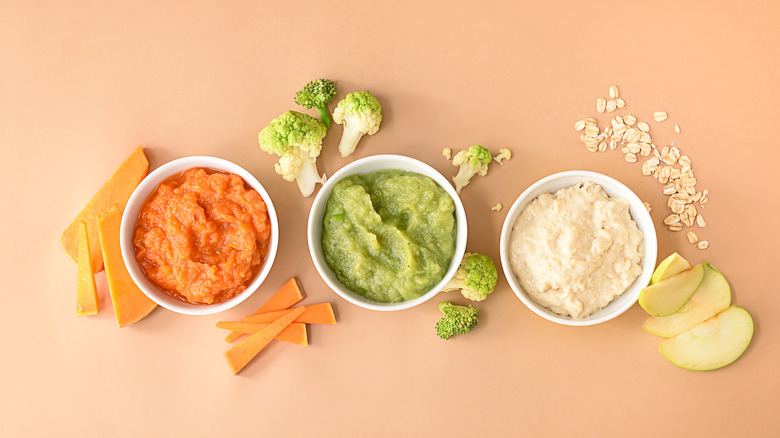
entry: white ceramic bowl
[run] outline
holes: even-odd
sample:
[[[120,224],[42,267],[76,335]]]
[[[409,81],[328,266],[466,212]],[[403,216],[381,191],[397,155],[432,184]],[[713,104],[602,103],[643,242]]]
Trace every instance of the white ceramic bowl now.
[[[253,175],[241,167],[227,160],[205,156],[194,156],[174,160],[158,168],[144,178],[131,195],[123,213],[120,234],[120,244],[123,258],[128,271],[134,282],[148,297],[159,305],[174,312],[191,315],[200,315],[213,314],[232,308],[245,300],[255,292],[268,274],[274,261],[278,246],[279,234],[277,215],[270,197],[264,188]],[[238,175],[253,189],[257,191],[266,203],[271,226],[271,233],[269,250],[261,269],[244,291],[228,300],[210,305],[188,303],[173,297],[159,288],[146,277],[136,260],[133,245],[133,237],[135,225],[142,204],[164,179],[192,168],[211,168]]]
[[[322,278],[330,288],[347,301],[363,308],[380,311],[391,311],[407,309],[418,305],[430,299],[438,293],[455,274],[465,252],[467,237],[467,226],[465,210],[457,193],[447,179],[432,167],[416,159],[397,155],[378,155],[364,158],[348,164],[331,176],[323,186],[315,198],[309,215],[308,226],[308,242],[310,254],[316,268]],[[454,201],[457,228],[455,253],[445,277],[428,292],[416,299],[397,303],[381,303],[370,300],[350,290],[341,283],[325,261],[321,246],[321,233],[324,212],[333,187],[338,181],[350,175],[384,169],[397,169],[415,172],[429,177],[447,191]]]
[[[653,222],[642,201],[627,187],[613,178],[598,173],[586,171],[568,171],[551,175],[540,180],[533,184],[520,195],[509,210],[503,225],[500,243],[500,257],[505,276],[511,288],[524,304],[534,312],[546,319],[561,324],[575,326],[584,326],[598,324],[617,317],[631,307],[637,300],[641,289],[648,284],[655,265],[657,254],[657,239]],[[641,264],[642,272],[625,292],[602,309],[583,319],[574,319],[570,317],[558,315],[538,304],[523,290],[511,269],[509,241],[514,223],[526,206],[541,194],[547,192],[553,193],[564,188],[587,181],[592,181],[602,186],[608,195],[627,199],[630,204],[629,213],[644,235],[644,252]]]

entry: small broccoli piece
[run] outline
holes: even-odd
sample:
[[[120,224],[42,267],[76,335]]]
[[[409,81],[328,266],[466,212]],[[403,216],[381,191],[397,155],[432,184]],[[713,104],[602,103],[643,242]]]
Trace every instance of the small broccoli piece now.
[[[473,145],[468,149],[457,153],[454,157],[452,163],[454,165],[460,167],[458,174],[453,179],[457,193],[460,193],[461,189],[467,185],[472,177],[476,174],[483,176],[487,173],[489,165],[493,158],[487,148],[479,145]]]
[[[336,123],[344,125],[344,131],[338,148],[343,158],[350,155],[355,149],[359,141],[364,134],[373,135],[378,131],[382,120],[381,106],[375,97],[368,91],[351,92],[343,99],[338,104],[333,114],[333,119]]]
[[[493,291],[497,281],[497,270],[493,261],[485,255],[472,253],[466,253],[455,275],[445,286],[442,291],[445,292],[456,290],[460,290],[462,295],[466,298],[473,301],[482,301]]]
[[[306,197],[312,194],[317,183],[325,183],[325,175],[319,176],[316,164],[316,158],[320,155],[323,138],[327,129],[324,124],[314,117],[293,111],[288,111],[275,119],[259,133],[258,140],[261,147],[267,153],[279,155],[279,160],[275,167],[275,171],[288,181],[296,180],[301,193]]]
[[[455,305],[448,302],[441,302],[438,307],[444,315],[436,324],[436,332],[439,337],[446,340],[455,335],[464,334],[468,333],[474,329],[478,322],[479,310],[474,308],[470,304],[468,307]]]
[[[502,160],[506,159],[507,160],[511,159],[512,154],[510,150],[505,148],[503,148],[499,150],[499,155],[495,156],[494,160],[500,164],[503,164]]]
[[[337,89],[333,81],[326,79],[317,79],[306,84],[302,90],[296,93],[295,100],[296,103],[310,109],[313,107],[317,110],[323,123],[328,129],[331,124],[331,119],[326,106],[337,93]]]

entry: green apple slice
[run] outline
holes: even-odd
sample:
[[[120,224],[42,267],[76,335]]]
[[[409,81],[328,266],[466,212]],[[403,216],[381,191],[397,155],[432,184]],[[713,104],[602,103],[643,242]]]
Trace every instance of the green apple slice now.
[[[649,316],[642,327],[651,334],[663,337],[670,338],[688,330],[728,308],[731,302],[731,291],[728,283],[724,276],[708,262],[704,262],[704,277],[698,288],[687,303],[677,312],[668,316],[662,317]]]
[[[692,267],[690,263],[677,253],[675,252],[662,261],[655,270],[652,275],[649,284],[651,285],[673,276]]]
[[[681,309],[688,301],[695,292],[703,279],[704,273],[704,268],[702,264],[698,264],[692,268],[647,287],[641,291],[638,300],[641,307],[648,313],[653,316],[667,316],[672,314]]]
[[[738,306],[731,306],[726,310],[691,329],[661,343],[659,348],[663,356],[672,363],[680,367],[691,370],[711,370],[723,367],[733,362],[742,355],[751,341],[753,332],[753,321],[748,312]]]

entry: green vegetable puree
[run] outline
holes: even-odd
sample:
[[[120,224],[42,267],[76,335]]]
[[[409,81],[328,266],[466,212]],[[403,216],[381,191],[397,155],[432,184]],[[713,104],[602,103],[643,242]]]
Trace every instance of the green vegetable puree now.
[[[384,303],[402,302],[419,297],[444,278],[455,252],[456,233],[455,206],[449,194],[432,179],[417,173],[399,170],[381,170],[347,177],[335,184],[328,200],[323,221],[322,244],[325,260],[341,282],[349,289],[373,301]]]

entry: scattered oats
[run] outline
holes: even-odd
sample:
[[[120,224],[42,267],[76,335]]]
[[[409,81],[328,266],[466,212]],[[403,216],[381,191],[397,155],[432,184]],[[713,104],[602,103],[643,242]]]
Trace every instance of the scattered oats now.
[[[599,97],[596,102],[596,106],[598,113],[602,113],[605,111],[607,104],[606,100],[603,98]]]
[[[606,137],[608,137],[612,135],[612,128],[611,126],[607,126],[602,132],[602,134]]]
[[[706,227],[706,223],[702,215],[698,215],[696,219],[697,225],[701,228],[702,228]]]
[[[658,112],[654,112],[653,117],[655,121],[660,122],[664,121],[668,118],[668,114],[666,112],[662,111],[656,111]]]
[[[586,124],[585,120],[581,120],[577,122],[576,122],[574,126],[574,129],[577,131],[581,131],[585,128]]]
[[[664,187],[663,191],[663,195],[669,196],[673,195],[678,192],[674,184],[668,184]]]
[[[613,139],[611,141],[610,139],[609,146],[610,150],[615,150],[617,146],[617,141]]]
[[[639,141],[645,143],[650,144],[652,143],[652,139],[648,133],[641,133]]]
[[[680,223],[680,217],[676,214],[671,214],[664,219],[664,224],[668,226],[671,225],[675,225]]]
[[[501,203],[498,203],[492,207],[491,210],[494,211],[498,212],[502,210],[503,206]]]
[[[682,229],[682,225],[671,225],[667,228],[671,231],[681,231]]]
[[[625,124],[630,125],[634,125],[637,121],[636,117],[632,115],[628,115],[622,118]]]
[[[640,152],[641,148],[639,144],[637,143],[628,143],[626,146],[626,147],[630,152],[635,154]]]
[[[679,125],[677,124],[676,123],[674,129],[675,133],[680,134],[681,131]]]
[[[643,204],[648,212],[651,212],[652,208],[650,204],[647,202],[643,202]]]
[[[702,196],[702,193],[700,192],[696,192],[696,193],[692,195],[692,200],[695,202],[699,202]]]
[[[601,152],[605,152],[607,149],[607,143],[603,141],[598,145],[598,150]]]
[[[644,157],[646,157],[650,155],[652,149],[649,144],[643,143],[642,142],[640,149],[640,154]]]
[[[451,160],[452,158],[452,150],[449,148],[445,148],[442,150],[442,154],[446,159]]]
[[[645,122],[642,121],[637,123],[637,127],[642,131],[646,133],[650,131],[650,129],[649,125]]]
[[[618,98],[619,94],[619,93],[618,89],[616,85],[612,84],[609,88],[609,95],[611,99],[615,99]]]
[[[598,150],[598,146],[594,144],[586,144],[586,148],[591,152],[597,152]]]
[[[670,173],[670,177],[672,180],[676,180],[680,178],[681,174],[681,173],[680,169],[676,168],[672,168],[671,172]]]
[[[622,124],[615,127],[613,125],[613,134],[616,135],[621,136],[627,131],[628,127],[626,125],[622,125]]]
[[[637,158],[635,154],[633,153],[629,153],[625,155],[625,160],[630,163],[633,163],[637,161]]]
[[[691,244],[696,244],[698,241],[698,237],[694,232],[690,231],[686,233],[688,239]]]
[[[628,143],[634,143],[638,142],[641,136],[641,131],[638,130],[633,128],[629,128],[626,132],[624,136],[624,141]]]
[[[684,203],[676,202],[672,202],[670,207],[673,212],[677,214],[681,214],[684,213],[685,208],[685,204]]]
[[[624,108],[625,106],[625,102],[623,99],[619,98],[618,98],[616,99],[615,100],[616,104],[618,108]]]
[[[703,240],[698,243],[697,247],[702,250],[707,249],[709,246],[709,242],[705,240]]]
[[[585,131],[586,135],[593,136],[594,136],[598,135],[600,131],[597,125],[589,125],[585,127]]]
[[[614,101],[616,100],[611,100],[606,103],[606,108],[607,112],[614,112],[617,108],[617,103]]]
[[[621,153],[626,154],[630,153],[630,151],[627,147],[623,147],[622,149],[621,147]]]

